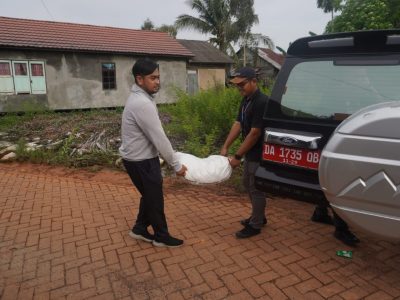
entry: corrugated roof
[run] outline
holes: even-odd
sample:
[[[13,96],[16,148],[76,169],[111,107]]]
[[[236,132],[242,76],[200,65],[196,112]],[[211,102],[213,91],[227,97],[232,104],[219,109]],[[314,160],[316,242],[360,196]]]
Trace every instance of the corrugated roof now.
[[[209,43],[205,41],[179,39],[178,41],[185,47],[192,52],[194,56],[191,60],[192,63],[203,63],[205,64],[210,63],[229,64],[234,63],[232,59],[221,51],[213,46]]]
[[[260,48],[258,49],[265,53],[266,56],[270,59],[275,62],[279,65],[279,67],[283,65],[285,58],[285,56],[281,54],[279,54],[270,49],[266,48]],[[265,58],[264,56],[263,58]]]
[[[59,22],[0,17],[0,47],[34,48],[38,48],[75,51],[106,52],[130,54],[142,54],[164,56],[191,57],[194,54],[184,47],[175,39],[163,32],[129,29]]]

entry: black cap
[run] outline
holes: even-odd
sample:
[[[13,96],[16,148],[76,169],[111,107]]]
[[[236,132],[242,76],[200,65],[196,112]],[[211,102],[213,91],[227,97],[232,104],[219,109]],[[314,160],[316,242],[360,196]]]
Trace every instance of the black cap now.
[[[232,83],[237,84],[242,82],[247,79],[251,79],[256,78],[256,73],[254,69],[250,67],[245,67],[238,69],[233,75],[234,78],[229,81]]]

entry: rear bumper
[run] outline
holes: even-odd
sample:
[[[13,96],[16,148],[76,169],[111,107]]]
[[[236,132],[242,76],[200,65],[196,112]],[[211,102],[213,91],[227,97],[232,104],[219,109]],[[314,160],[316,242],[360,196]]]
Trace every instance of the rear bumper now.
[[[331,204],[335,211],[342,218],[351,225],[382,239],[394,241],[400,241],[400,231],[395,229],[400,228],[400,218],[396,216],[386,215],[381,214],[369,211],[340,206]]]
[[[325,201],[325,197],[320,187],[319,183],[315,182],[306,181],[300,180],[305,177],[299,174],[296,176],[300,179],[290,178],[289,177],[264,167],[260,166],[256,171],[255,176],[255,184],[256,188],[262,191],[273,194],[283,196],[287,196],[301,200],[304,200],[310,202],[317,203],[321,201]],[[318,181],[317,177],[315,181]]]

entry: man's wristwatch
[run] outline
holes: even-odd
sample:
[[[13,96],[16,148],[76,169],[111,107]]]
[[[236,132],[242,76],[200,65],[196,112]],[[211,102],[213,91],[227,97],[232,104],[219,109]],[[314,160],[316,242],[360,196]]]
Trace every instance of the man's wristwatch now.
[[[242,158],[242,156],[237,154],[235,154],[234,157],[235,159],[240,161]]]

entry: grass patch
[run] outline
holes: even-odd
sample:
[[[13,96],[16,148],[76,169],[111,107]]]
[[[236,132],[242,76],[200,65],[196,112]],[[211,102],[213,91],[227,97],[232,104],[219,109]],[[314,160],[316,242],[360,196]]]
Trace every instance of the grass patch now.
[[[23,122],[31,120],[34,116],[33,114],[19,115],[15,113],[10,113],[8,114],[0,115],[0,131],[7,131],[15,127]]]
[[[39,112],[20,114],[8,114],[1,116],[1,130],[7,133],[7,141],[17,144],[17,161],[28,161],[34,163],[43,163],[53,165],[61,165],[71,167],[88,167],[97,165],[113,167],[118,157],[118,150],[119,146],[121,117],[121,109],[113,110],[74,111],[66,112]],[[28,143],[33,141],[39,138],[39,143],[42,147],[32,151],[27,147]],[[87,146],[80,154],[77,150],[80,146]],[[97,145],[101,145],[102,149],[96,148]],[[87,145],[88,140],[91,140],[90,145]]]
[[[168,135],[173,135],[180,141],[177,146],[180,151],[190,153],[199,157],[205,157],[209,155],[218,153],[236,117],[241,98],[237,89],[231,88],[217,87],[217,88],[199,92],[197,95],[191,96],[178,90],[178,100],[176,104],[161,107],[160,111],[167,113],[171,116],[171,122],[165,126]]]

